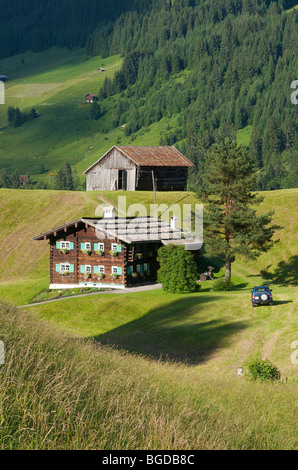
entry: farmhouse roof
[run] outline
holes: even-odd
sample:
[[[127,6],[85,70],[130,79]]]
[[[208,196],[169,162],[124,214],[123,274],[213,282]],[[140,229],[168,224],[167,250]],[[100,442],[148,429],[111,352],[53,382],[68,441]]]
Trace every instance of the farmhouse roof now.
[[[194,167],[193,163],[188,160],[182,153],[172,146],[113,146],[108,152],[84,172],[86,174],[96,165],[106,157],[112,150],[116,149],[132,161],[138,166],[165,167]]]
[[[44,240],[49,239],[52,235],[57,236],[59,232],[63,232],[73,226],[77,227],[81,223],[95,228],[98,232],[102,232],[107,236],[111,238],[117,238],[125,243],[131,243],[151,241],[160,241],[164,244],[172,243],[177,244],[191,244],[195,240],[188,238],[181,238],[183,232],[179,229],[173,229],[169,224],[164,221],[150,217],[106,218],[89,218],[83,217],[43,233],[33,238],[33,240]]]

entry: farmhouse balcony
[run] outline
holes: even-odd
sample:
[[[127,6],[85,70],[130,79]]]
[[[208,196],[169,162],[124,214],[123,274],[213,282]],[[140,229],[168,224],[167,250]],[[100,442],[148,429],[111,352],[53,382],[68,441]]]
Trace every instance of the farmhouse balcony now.
[[[128,262],[133,263],[131,262],[138,261],[142,261],[149,258],[153,259],[156,255],[156,252],[152,251],[143,251],[137,250],[135,247],[128,251]]]

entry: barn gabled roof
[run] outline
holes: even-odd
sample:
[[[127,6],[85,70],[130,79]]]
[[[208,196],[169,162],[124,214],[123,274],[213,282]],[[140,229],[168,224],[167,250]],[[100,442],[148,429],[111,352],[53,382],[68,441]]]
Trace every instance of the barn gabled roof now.
[[[117,146],[115,145],[104,155],[83,173],[86,174],[95,166],[105,158],[112,150],[116,149],[118,150],[138,166],[165,167],[194,167],[193,163],[188,160],[182,153],[172,146]]]
[[[127,244],[139,242],[156,242],[160,241],[165,245],[171,243],[182,245],[189,245],[190,249],[200,249],[201,246],[194,246],[195,240],[191,238],[184,238],[183,232],[179,229],[173,229],[169,224],[162,220],[149,217],[105,218],[95,218],[84,217],[45,232],[33,238],[33,240],[48,240],[52,235],[57,236],[59,232],[65,232],[69,227],[77,226],[81,223],[92,227],[99,232],[103,232],[107,237],[116,238]]]

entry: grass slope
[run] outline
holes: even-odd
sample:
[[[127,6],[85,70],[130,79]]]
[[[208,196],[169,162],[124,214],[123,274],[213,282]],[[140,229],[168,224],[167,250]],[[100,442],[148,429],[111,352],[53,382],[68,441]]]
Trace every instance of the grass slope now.
[[[146,449],[164,450],[171,449],[189,450],[204,449],[296,449],[296,426],[295,415],[292,411],[295,404],[296,387],[295,383],[266,384],[249,382],[244,376],[239,382],[234,367],[241,356],[234,356],[234,364],[224,359],[215,368],[208,362],[203,366],[192,367],[151,360],[79,339],[73,339],[53,326],[33,318],[31,314],[21,311],[15,311],[0,303],[1,340],[5,340],[6,352],[6,363],[1,368],[0,397],[0,449],[80,449],[123,450]]]
[[[54,227],[82,216],[94,216],[98,204],[105,204],[104,200],[118,206],[118,196],[127,196],[127,208],[133,204],[138,203],[144,204],[149,213],[149,206],[154,203],[153,194],[145,192],[82,192],[30,191],[0,189],[0,292],[5,300],[12,300],[21,304],[28,302],[44,288],[48,286],[48,259],[49,253],[47,242],[33,242],[32,238],[42,232]],[[248,288],[257,282],[262,282],[259,272],[263,269],[265,278],[281,285],[295,283],[295,269],[297,265],[296,249],[297,241],[297,220],[294,216],[296,208],[297,189],[264,192],[265,200],[259,210],[266,211],[273,207],[275,211],[274,221],[285,228],[276,235],[281,239],[279,243],[274,246],[269,253],[262,254],[258,260],[248,263],[244,260],[237,260],[233,267],[233,272],[237,282],[244,283]],[[169,192],[157,194],[157,201],[159,205],[166,204],[170,206],[176,202],[181,205],[185,203],[194,205],[197,201],[192,193]],[[220,270],[217,275],[219,276],[224,272]]]
[[[297,365],[291,364],[291,343],[297,339],[295,261],[297,228],[295,215],[296,189],[265,193],[264,210],[275,207],[275,221],[286,228],[280,233],[280,243],[254,263],[235,262],[233,269],[237,290],[232,293],[215,293],[210,290],[211,282],[204,282],[201,293],[189,295],[171,295],[158,291],[121,295],[101,295],[67,300],[18,311],[0,304],[0,338],[6,345],[6,363],[2,370],[0,389],[0,416],[0,448],[7,449],[285,449],[296,449],[295,429],[296,423],[292,410],[295,402]],[[117,193],[77,193],[46,191],[0,190],[0,297],[14,304],[25,304],[48,285],[48,242],[33,242],[31,237],[45,230],[81,216],[93,214],[101,198],[116,203]],[[283,382],[276,385],[249,382],[246,375],[247,361],[256,353],[271,360],[281,370]],[[253,309],[250,304],[249,286],[263,282],[259,269],[265,269],[271,278],[275,302],[273,306]],[[195,195],[184,193],[158,193],[158,201],[169,205],[187,196],[183,202],[195,202]],[[153,201],[152,193],[127,193],[128,204],[143,202],[146,206]],[[239,382],[235,368],[244,365],[245,375]],[[217,276],[223,275],[219,265]],[[16,379],[11,381],[11,369]]]
[[[106,77],[111,77],[121,66],[122,61],[119,56],[103,59],[99,57],[88,58],[83,50],[75,50],[71,51],[55,48],[47,52],[36,54],[28,53],[3,60],[1,70],[7,74],[10,79],[6,84],[6,104],[0,107],[1,144],[0,155],[1,167],[7,167],[9,171],[17,167],[21,173],[39,174],[42,163],[48,171],[47,176],[59,169],[63,162],[68,161],[73,165],[84,159],[86,153],[93,143],[98,145],[98,141],[103,145],[104,135],[98,131],[103,127],[104,119],[99,123],[92,122],[89,115],[89,105],[85,103],[85,96],[88,92],[97,94],[101,85]],[[36,121],[27,123],[21,127],[16,129],[7,126],[7,119],[6,115],[8,106],[20,107],[21,110],[36,108],[41,115]],[[101,74],[97,70],[102,65],[107,71]],[[24,57],[25,64],[21,64]]]

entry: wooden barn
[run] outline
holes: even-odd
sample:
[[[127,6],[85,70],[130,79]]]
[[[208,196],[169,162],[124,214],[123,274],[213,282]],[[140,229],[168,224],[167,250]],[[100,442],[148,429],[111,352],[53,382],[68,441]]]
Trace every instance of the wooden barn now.
[[[86,101],[86,103],[92,103],[96,101],[98,101],[98,99],[96,95],[94,94],[89,94],[91,93],[87,94],[85,97]]]
[[[121,190],[134,191],[152,191],[154,184],[157,191],[185,191],[187,187],[188,169],[194,166],[184,155],[175,148],[167,146],[160,147],[118,146],[113,146],[107,153],[84,172],[87,178],[87,191]]]
[[[163,221],[148,217],[130,218],[84,218],[84,217],[41,234],[34,238],[34,240],[48,240],[50,247],[50,289],[65,289],[81,287],[114,288],[122,288],[145,281],[155,281],[157,277],[157,271],[159,267],[157,260],[157,251],[161,246],[169,243],[186,244],[185,240],[181,238],[181,231]]]

